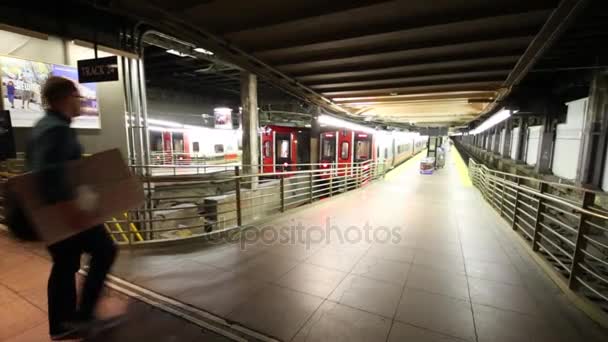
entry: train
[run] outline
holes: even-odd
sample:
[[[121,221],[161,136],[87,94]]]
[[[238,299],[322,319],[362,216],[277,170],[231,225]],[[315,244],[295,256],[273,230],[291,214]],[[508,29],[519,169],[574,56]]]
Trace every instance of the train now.
[[[361,130],[327,127],[322,127],[319,137],[319,163],[321,168],[342,167],[367,161],[382,162],[389,168],[395,167],[427,147],[428,137],[412,132]],[[242,146],[241,130],[201,128],[183,129],[157,128],[149,131],[153,163],[179,165],[195,164],[202,160],[223,160],[227,162],[236,162]],[[260,158],[263,173],[270,173],[310,169],[310,144],[311,132],[310,128],[273,125],[260,127]]]

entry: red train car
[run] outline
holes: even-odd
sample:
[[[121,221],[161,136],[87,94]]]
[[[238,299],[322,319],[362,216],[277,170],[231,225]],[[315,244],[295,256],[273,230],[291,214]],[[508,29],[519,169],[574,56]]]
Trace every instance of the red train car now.
[[[349,167],[354,163],[364,162],[370,160],[375,160],[374,149],[374,143],[373,134],[369,133],[344,129],[321,132],[320,151],[319,159],[322,167],[327,168],[334,167],[340,169]],[[345,173],[339,172],[340,176]]]
[[[261,154],[263,169],[263,173],[269,173],[287,171],[293,171],[307,168],[310,158],[310,130],[305,128],[270,125],[262,128],[261,139]]]

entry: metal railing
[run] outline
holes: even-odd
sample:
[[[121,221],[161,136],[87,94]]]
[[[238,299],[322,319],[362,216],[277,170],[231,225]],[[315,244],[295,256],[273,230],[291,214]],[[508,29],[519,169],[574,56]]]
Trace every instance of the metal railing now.
[[[292,170],[280,172],[245,174],[242,166],[232,166],[231,171],[205,174],[158,176],[151,175],[142,177],[147,200],[145,206],[129,213],[127,218],[111,222],[111,224],[129,225],[134,224],[145,242],[184,238],[196,236],[211,236],[233,230],[266,217],[306,204],[364,186],[373,180],[383,176],[387,170],[384,163],[367,161],[360,163],[352,163],[347,167],[339,167],[335,165],[308,164],[309,170]],[[119,243],[137,244],[141,242],[134,238],[135,232],[124,229],[111,232]],[[128,242],[123,239],[124,235],[129,237]]]
[[[306,204],[364,186],[373,180],[383,176],[388,170],[387,163],[367,161],[362,163],[334,164],[308,164],[283,168],[283,165],[275,165],[273,169],[286,170],[282,172],[262,173],[263,168],[258,165],[241,166],[237,165],[191,166],[198,169],[215,168],[215,172],[178,173],[156,174],[150,171],[141,177],[144,187],[146,202],[142,207],[128,212],[105,223],[106,228],[116,243],[129,245],[186,238],[197,236],[213,236],[239,228],[263,218]],[[141,168],[149,170],[153,166],[130,166],[141,175]],[[19,174],[15,173],[0,174],[2,183],[12,175]],[[246,174],[246,169],[259,171],[252,174]],[[2,219],[2,206],[0,202],[0,222]]]
[[[469,164],[469,174],[473,184],[478,188],[485,199],[527,242],[529,247],[548,261],[559,276],[558,278],[573,291],[584,296],[605,312],[608,311],[608,211],[600,207],[608,201],[608,194],[601,192],[563,184],[548,182],[541,180],[493,170],[470,159]]]

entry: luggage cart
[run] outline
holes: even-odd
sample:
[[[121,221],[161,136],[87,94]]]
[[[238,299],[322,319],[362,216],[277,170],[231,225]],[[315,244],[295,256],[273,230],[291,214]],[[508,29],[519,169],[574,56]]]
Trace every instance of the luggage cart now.
[[[433,174],[435,167],[435,158],[433,157],[424,157],[420,162],[420,174]]]

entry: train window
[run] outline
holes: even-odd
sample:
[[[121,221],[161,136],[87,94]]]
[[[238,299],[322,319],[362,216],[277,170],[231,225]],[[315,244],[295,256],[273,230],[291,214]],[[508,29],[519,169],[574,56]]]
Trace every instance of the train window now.
[[[349,158],[349,143],[345,141],[343,143],[342,141],[341,147],[340,158],[344,160]]]
[[[323,139],[322,146],[322,158],[325,159],[333,159],[334,157],[334,151],[335,145],[332,143],[333,141]]]
[[[388,148],[385,148],[384,151],[384,158],[387,159],[388,157]]]
[[[215,153],[223,153],[224,151],[224,145],[222,144],[216,144],[215,146],[214,144]]]
[[[193,146],[193,152],[198,152],[200,151],[200,147],[199,142],[193,142],[192,148]]]
[[[263,153],[264,157],[271,157],[271,145],[270,141],[265,141],[263,145]]]
[[[370,141],[357,141],[356,150],[356,156],[355,156],[357,160],[365,159],[369,159],[370,143]]]
[[[289,140],[281,140],[279,144],[279,157],[282,158],[289,158]]]

